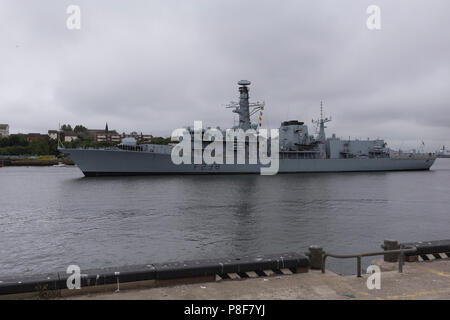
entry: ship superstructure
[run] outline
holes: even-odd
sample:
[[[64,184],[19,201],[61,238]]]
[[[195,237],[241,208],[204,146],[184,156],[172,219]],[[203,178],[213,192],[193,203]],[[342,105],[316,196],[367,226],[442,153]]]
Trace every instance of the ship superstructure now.
[[[448,150],[445,146],[441,146],[443,147],[438,151],[436,155],[437,155],[438,158],[450,158],[450,150]]]

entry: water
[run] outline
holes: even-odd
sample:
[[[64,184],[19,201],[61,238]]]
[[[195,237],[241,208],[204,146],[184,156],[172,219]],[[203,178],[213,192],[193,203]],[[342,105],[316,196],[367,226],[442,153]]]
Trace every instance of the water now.
[[[407,172],[308,174],[279,175],[271,177],[255,175],[229,176],[180,176],[85,178],[77,167],[20,168],[10,167],[0,168],[0,276],[42,273],[65,270],[69,264],[78,264],[82,269],[217,257],[235,257],[246,254],[280,253],[294,251],[302,253],[312,244],[322,245],[327,251],[339,254],[378,250],[384,238],[392,238],[403,242],[450,238],[450,159],[438,159],[430,172]],[[340,273],[354,273],[356,263],[352,261],[339,261],[329,258],[328,267]],[[366,258],[365,265],[371,261]]]

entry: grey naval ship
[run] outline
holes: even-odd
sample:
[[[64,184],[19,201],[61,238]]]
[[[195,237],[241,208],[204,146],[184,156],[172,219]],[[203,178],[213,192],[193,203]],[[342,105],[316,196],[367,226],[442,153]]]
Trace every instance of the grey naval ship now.
[[[446,149],[446,148],[444,145],[436,154],[437,158],[450,158],[450,150]]]
[[[394,151],[388,148],[384,140],[379,139],[369,140],[361,140],[339,139],[335,134],[327,138],[325,132],[326,124],[332,118],[323,118],[322,105],[320,119],[313,121],[316,129],[315,134],[310,134],[305,123],[297,120],[283,121],[279,129],[279,163],[278,173],[331,172],[390,171],[413,170],[429,170],[436,158],[435,154],[429,153],[406,153]],[[259,174],[263,166],[260,162],[253,164],[247,161],[243,164],[227,164],[215,163],[211,165],[204,162],[200,164],[190,163],[175,164],[170,156],[175,145],[137,144],[136,140],[127,138],[115,147],[109,148],[68,149],[62,146],[58,149],[63,153],[69,155],[85,176],[144,175],[171,174]],[[242,80],[238,82],[240,97],[239,102],[231,102],[228,107],[239,116],[239,123],[232,128],[245,130],[252,129],[258,130],[258,123],[251,123],[251,117],[259,114],[264,107],[263,103],[249,101],[249,89],[250,81]],[[235,157],[239,149],[235,144],[232,157]],[[244,157],[248,160],[248,149]],[[188,127],[189,132],[193,132],[193,128]]]

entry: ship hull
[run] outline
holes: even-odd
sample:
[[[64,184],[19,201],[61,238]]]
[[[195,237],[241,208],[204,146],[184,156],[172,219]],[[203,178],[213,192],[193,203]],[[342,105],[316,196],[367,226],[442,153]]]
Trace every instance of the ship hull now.
[[[176,165],[172,163],[170,154],[108,150],[86,149],[63,149],[62,152],[67,154],[78,166],[85,176],[115,176],[138,175],[151,175],[188,174],[192,175],[205,174],[260,174],[262,165],[242,164],[234,164],[230,165],[224,164],[207,165],[203,164],[188,164]],[[408,159],[379,158],[369,159],[280,159],[278,173],[327,172],[396,171],[429,170],[436,158],[430,158]]]

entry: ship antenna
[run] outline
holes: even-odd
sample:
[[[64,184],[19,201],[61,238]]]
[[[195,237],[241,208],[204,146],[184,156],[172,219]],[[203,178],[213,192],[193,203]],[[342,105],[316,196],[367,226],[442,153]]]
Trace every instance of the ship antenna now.
[[[314,123],[316,126],[316,130],[320,131],[319,132],[318,140],[322,142],[323,143],[325,143],[326,139],[325,130],[326,126],[325,125],[326,123],[331,121],[332,120],[331,117],[328,117],[324,118],[323,115],[323,101],[321,101],[320,104],[320,119],[318,120],[314,120],[313,118],[312,123]]]
[[[251,120],[251,116],[255,115],[255,114],[264,110],[265,103],[257,101],[258,102],[249,102],[249,91],[248,86],[250,86],[251,82],[247,80],[242,80],[238,82],[240,95],[240,99],[238,103],[233,101],[226,105],[227,108],[233,108],[232,113],[233,112],[239,115],[239,122],[238,127],[245,130],[252,128]]]
[[[59,128],[57,134],[57,146],[60,147],[64,148],[64,146],[61,140],[61,126],[60,121],[58,124]]]
[[[321,101],[320,104],[321,110],[320,111],[321,117],[321,121],[323,121],[323,101]]]

